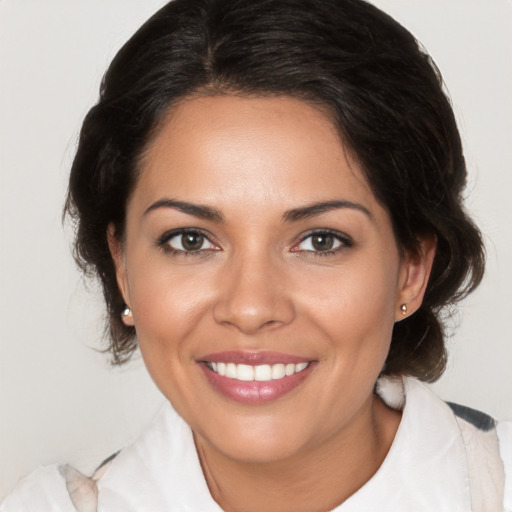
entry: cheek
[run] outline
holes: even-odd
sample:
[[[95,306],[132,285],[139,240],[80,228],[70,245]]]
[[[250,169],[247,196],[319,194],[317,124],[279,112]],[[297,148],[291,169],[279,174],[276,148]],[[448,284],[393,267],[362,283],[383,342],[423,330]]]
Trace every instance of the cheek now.
[[[314,323],[327,334],[334,344],[343,344],[344,349],[360,353],[367,349],[374,352],[380,357],[387,352],[394,323],[397,291],[398,266],[396,260],[376,261],[366,261],[362,259],[356,264],[336,269],[321,269],[313,275],[309,275],[301,281],[301,285],[296,294],[301,310],[308,314]]]
[[[308,276],[310,279],[303,279],[303,296],[311,298],[311,304],[330,314],[331,320],[335,319],[334,310],[340,313],[349,312],[354,319],[371,320],[382,315],[394,315],[394,304],[397,294],[397,286],[396,273],[389,269],[379,268],[375,265],[363,265],[353,268],[342,268],[334,270],[329,270],[323,274],[319,272]]]
[[[140,351],[148,371],[160,391],[173,403],[174,407],[183,412],[188,410],[189,404],[195,401],[189,396],[191,371],[196,365],[194,357],[202,340],[201,328],[209,314],[209,296],[204,280],[195,279],[162,269],[153,266],[153,270],[137,274],[131,282],[131,292],[133,300],[133,312]]]
[[[133,260],[132,268],[137,269],[130,275],[130,295],[132,303],[135,324],[140,345],[148,350],[163,352],[177,350],[185,338],[204,321],[208,314],[212,288],[206,275],[200,272],[191,270],[184,266],[175,268],[171,267],[164,258],[157,257],[152,260],[142,258]]]

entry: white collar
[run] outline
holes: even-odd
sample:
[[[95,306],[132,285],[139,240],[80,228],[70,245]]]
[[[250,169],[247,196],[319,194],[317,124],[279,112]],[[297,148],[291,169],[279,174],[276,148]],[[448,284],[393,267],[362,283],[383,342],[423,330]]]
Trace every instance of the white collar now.
[[[389,453],[378,471],[364,486],[334,511],[338,512],[358,512],[365,510],[384,512],[400,512],[404,511],[425,512],[448,512],[471,511],[470,485],[464,443],[456,419],[449,406],[435,395],[431,390],[412,377],[399,380],[386,379],[380,386],[379,395],[390,405],[397,400],[397,396],[406,396],[402,419]]]
[[[362,510],[388,512],[412,511],[416,512],[471,511],[469,478],[464,445],[460,431],[451,409],[415,378],[381,381],[378,391],[386,403],[397,406],[405,394],[405,403],[402,419],[393,444],[382,466],[366,484],[343,504],[336,508],[334,512],[358,512]],[[190,428],[170,406],[166,405],[156,420],[141,437],[119,454],[103,477],[98,481],[99,497],[98,512],[117,510],[132,512],[147,510],[158,512],[222,512],[220,508],[212,498],[205,482]]]

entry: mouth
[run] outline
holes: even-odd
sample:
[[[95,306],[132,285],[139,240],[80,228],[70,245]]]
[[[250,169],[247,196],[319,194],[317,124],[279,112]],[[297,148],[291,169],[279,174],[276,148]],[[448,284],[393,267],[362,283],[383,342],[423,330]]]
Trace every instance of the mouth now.
[[[315,365],[315,361],[296,356],[269,352],[244,352],[231,351],[206,356],[198,362],[207,380],[216,392],[234,401],[246,404],[254,404],[265,403],[283,397],[298,387],[311,373]]]

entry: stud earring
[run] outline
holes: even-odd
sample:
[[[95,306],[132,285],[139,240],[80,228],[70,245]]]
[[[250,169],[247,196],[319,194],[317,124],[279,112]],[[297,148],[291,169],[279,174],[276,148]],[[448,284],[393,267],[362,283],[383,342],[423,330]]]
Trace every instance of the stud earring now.
[[[401,309],[403,315],[405,316],[407,312],[407,305],[405,303],[400,306],[400,310]]]
[[[122,317],[125,318],[131,316],[131,309],[127,306],[126,306],[122,313]]]

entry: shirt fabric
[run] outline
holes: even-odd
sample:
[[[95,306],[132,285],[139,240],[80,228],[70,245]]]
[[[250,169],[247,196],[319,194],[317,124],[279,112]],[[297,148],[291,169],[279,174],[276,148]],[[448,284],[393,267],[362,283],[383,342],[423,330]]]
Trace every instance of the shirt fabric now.
[[[377,392],[389,406],[403,411],[401,422],[390,450],[383,463],[373,477],[345,502],[335,508],[333,512],[491,512],[512,511],[512,422],[495,423],[490,417],[471,409],[444,402],[425,386],[414,378],[392,379],[379,379]],[[147,430],[132,444],[122,450],[89,479],[69,466],[48,466],[40,468],[24,479],[0,506],[0,512],[218,512],[222,509],[210,495],[198,458],[191,429],[168,403]]]

